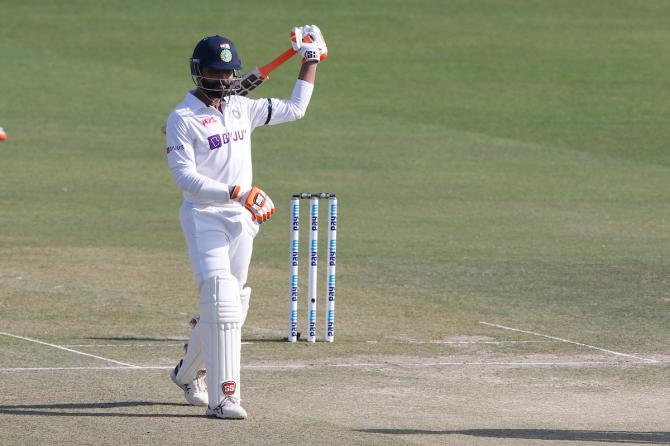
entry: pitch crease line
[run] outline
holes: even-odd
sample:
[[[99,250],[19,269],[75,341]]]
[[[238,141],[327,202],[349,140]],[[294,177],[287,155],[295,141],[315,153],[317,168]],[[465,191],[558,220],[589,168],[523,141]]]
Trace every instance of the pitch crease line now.
[[[657,360],[645,358],[629,354],[606,349],[595,346],[566,339],[526,330],[490,323],[481,320],[479,323],[485,325],[501,329],[533,335],[555,340],[596,350],[619,356],[631,358],[647,362],[658,363]]]
[[[129,371],[152,370],[170,370],[175,368],[172,366],[135,366],[129,367],[123,366],[97,366],[99,367],[91,366],[87,367],[83,366],[81,367],[27,367],[5,368],[0,368],[0,373],[7,372],[25,372],[48,371],[69,371],[92,370],[118,370]]]
[[[0,335],[6,336],[31,342],[47,346],[66,351],[86,356],[105,361],[125,366],[131,368],[137,368],[138,366],[131,364],[125,363],[107,358],[83,352],[65,347],[60,345],[48,343],[46,342],[30,338],[11,334],[4,332],[0,332]]]

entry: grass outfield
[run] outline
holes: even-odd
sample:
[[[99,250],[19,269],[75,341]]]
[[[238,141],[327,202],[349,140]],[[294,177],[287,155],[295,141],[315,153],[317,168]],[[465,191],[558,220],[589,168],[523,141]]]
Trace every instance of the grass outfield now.
[[[243,444],[527,444],[670,443],[666,413],[670,412],[670,156],[669,5],[664,1],[403,1],[277,2],[3,1],[0,31],[0,123],[10,138],[0,148],[0,444],[26,444],[50,437],[58,444],[169,443],[182,434],[200,442],[226,430]],[[187,62],[195,42],[205,34],[223,33],[236,40],[245,68],[265,63],[287,47],[289,26],[317,22],[327,38],[330,56],[319,68],[316,90],[305,120],[254,132],[254,180],[272,196],[279,209],[257,238],[249,279],[254,292],[242,350],[244,397],[250,420],[223,425],[200,417],[202,410],[185,406],[165,374],[176,360],[197,300],[177,216],[181,197],[166,166],[161,124],[191,86]],[[289,195],[300,190],[333,190],[339,197],[337,334],[335,344],[290,345],[280,342],[286,326]],[[299,66],[293,60],[255,93],[256,97],[289,95]],[[99,357],[64,351],[34,342],[42,341]]]

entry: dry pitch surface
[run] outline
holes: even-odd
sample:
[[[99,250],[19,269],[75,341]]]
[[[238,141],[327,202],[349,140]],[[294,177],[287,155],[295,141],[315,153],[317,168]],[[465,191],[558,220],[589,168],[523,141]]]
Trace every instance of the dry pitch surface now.
[[[670,444],[670,387],[668,380],[670,357],[615,351],[580,340],[562,338],[559,333],[540,333],[486,320],[459,327],[460,335],[425,340],[406,333],[421,333],[420,327],[398,327],[395,334],[384,332],[362,338],[347,335],[347,330],[356,330],[355,322],[343,318],[356,307],[345,302],[357,292],[343,287],[338,338],[334,344],[283,343],[285,304],[284,293],[272,299],[262,297],[282,291],[286,272],[258,266],[255,271],[270,276],[272,286],[257,285],[253,310],[243,335],[243,399],[250,416],[247,420],[229,422],[204,418],[202,408],[188,407],[167,375],[180,354],[189,314],[182,311],[196,302],[182,299],[191,294],[189,277],[180,272],[183,259],[121,250],[57,248],[34,250],[5,250],[0,285],[3,329],[0,335],[0,443],[4,445],[27,444],[195,444],[235,439],[236,444],[466,444],[478,445],[585,444]],[[160,282],[148,265],[160,265]]]

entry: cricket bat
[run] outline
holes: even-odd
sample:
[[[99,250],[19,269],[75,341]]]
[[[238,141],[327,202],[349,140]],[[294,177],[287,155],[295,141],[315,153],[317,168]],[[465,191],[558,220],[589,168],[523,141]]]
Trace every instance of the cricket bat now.
[[[259,86],[266,80],[269,78],[269,74],[296,54],[296,50],[290,48],[268,63],[260,67],[257,67],[243,74],[237,82],[240,90],[239,95],[245,96]]]
[[[258,87],[269,78],[269,74],[288,60],[298,52],[294,49],[290,48],[268,63],[260,67],[257,67],[243,74],[236,82],[235,86],[238,90],[238,95],[245,96]],[[166,126],[164,125],[161,129],[162,134],[166,135]]]

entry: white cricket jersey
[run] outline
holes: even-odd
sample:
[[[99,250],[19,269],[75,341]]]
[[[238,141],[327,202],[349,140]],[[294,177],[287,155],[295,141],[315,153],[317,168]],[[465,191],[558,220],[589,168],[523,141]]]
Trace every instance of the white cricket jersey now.
[[[229,185],[240,185],[243,191],[252,187],[251,134],[256,127],[264,125],[272,125],[299,119],[303,116],[309,103],[313,88],[312,84],[298,79],[295,85],[291,98],[286,100],[276,99],[251,99],[241,96],[230,96],[228,103],[222,102],[222,112],[206,105],[191,92],[187,93],[183,101],[173,110],[168,119],[166,130],[167,141],[166,148],[168,163],[177,184],[183,191],[185,201],[195,203],[221,205],[230,202],[228,190]]]

